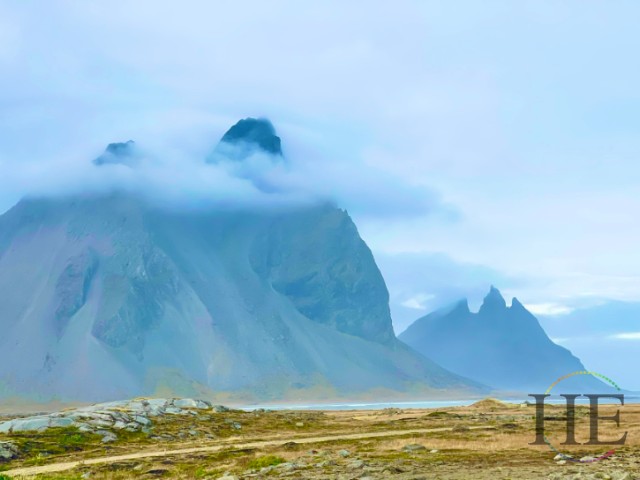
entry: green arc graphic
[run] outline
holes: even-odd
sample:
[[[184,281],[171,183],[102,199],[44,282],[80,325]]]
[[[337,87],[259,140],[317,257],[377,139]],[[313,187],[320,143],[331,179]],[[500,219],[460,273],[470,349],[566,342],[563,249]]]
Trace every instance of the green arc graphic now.
[[[544,395],[549,395],[553,388],[562,381],[574,376],[581,375],[590,375],[602,379],[611,385],[619,391],[621,390],[617,383],[606,376],[596,372],[582,370],[584,371],[576,371],[559,378],[559,379],[552,383],[546,391]],[[588,460],[576,459],[568,455],[561,452],[552,445],[548,438],[544,435],[544,441],[554,453],[562,456],[564,460],[565,460],[577,463],[595,463],[611,456],[615,453],[615,449],[610,450],[602,455]]]

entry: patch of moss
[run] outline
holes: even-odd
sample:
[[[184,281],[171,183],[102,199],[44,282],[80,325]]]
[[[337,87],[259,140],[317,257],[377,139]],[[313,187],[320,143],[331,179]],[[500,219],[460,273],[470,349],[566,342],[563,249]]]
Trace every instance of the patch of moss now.
[[[81,474],[76,474],[62,473],[60,474],[52,474],[38,475],[38,480],[82,480]]]
[[[197,478],[201,478],[205,477],[208,473],[206,468],[202,466],[199,466],[194,472],[194,477]]]
[[[425,416],[430,417],[441,418],[445,418],[453,416],[457,417],[460,415],[453,415],[448,412],[442,411],[434,411],[429,413]]]
[[[264,456],[258,457],[252,460],[248,464],[248,468],[259,470],[259,469],[271,466],[276,466],[287,461],[283,458],[278,456],[272,455],[266,455]]]
[[[81,432],[75,427],[66,427],[64,428],[53,428],[49,429],[45,432],[23,432],[12,434],[10,438],[18,447],[22,458],[26,457],[31,464],[39,464],[44,462],[46,457],[73,452],[77,452],[85,450],[89,447],[101,444],[101,436],[94,434]]]

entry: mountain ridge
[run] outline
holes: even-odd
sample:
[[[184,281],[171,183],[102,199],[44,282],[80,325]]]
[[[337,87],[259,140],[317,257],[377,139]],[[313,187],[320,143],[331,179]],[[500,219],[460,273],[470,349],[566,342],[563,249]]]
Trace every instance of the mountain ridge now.
[[[477,313],[470,312],[466,299],[422,317],[415,322],[398,337],[410,346],[453,372],[499,389],[508,390],[544,390],[560,377],[573,372],[586,370],[583,364],[568,350],[556,344],[548,337],[536,319],[515,296],[509,308],[498,289],[491,287]],[[577,388],[590,388],[596,391],[605,387],[599,380],[589,379],[572,379],[562,385]]]
[[[0,218],[0,329],[0,397],[22,395],[29,398],[92,401],[148,395],[158,392],[190,396],[240,395],[262,401],[282,398],[291,392],[322,391],[329,395],[360,394],[378,389],[398,392],[487,391],[484,386],[447,371],[399,342],[393,333],[386,286],[369,248],[346,212],[328,203],[255,210],[247,208],[166,209],[137,194],[117,191],[107,194],[24,199]],[[105,162],[95,168],[110,168]]]

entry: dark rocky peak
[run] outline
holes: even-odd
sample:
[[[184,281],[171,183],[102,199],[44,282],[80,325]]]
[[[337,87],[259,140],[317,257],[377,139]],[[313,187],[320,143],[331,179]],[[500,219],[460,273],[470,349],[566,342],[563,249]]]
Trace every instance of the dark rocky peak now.
[[[479,313],[488,312],[494,312],[503,310],[507,309],[505,300],[499,290],[492,285],[489,292],[485,297],[482,305],[480,308]]]
[[[207,160],[210,163],[216,163],[223,158],[240,161],[257,152],[267,153],[277,159],[283,158],[281,143],[281,139],[276,134],[275,129],[270,121],[265,118],[252,118],[250,117],[239,121],[234,125],[224,134],[219,143]]]
[[[253,118],[247,118],[239,121],[226,132],[221,140],[222,142],[233,143],[242,141],[254,144],[266,152],[276,155],[282,155],[281,144],[281,140],[276,134],[275,129],[272,124],[268,119],[262,118],[257,119]]]
[[[514,296],[512,300],[511,306],[510,308],[516,311],[528,311],[520,301],[515,297]]]
[[[126,142],[112,143],[109,144],[102,155],[94,159],[93,163],[98,166],[109,164],[121,164],[130,166],[135,163],[139,155],[137,147],[133,139]]]

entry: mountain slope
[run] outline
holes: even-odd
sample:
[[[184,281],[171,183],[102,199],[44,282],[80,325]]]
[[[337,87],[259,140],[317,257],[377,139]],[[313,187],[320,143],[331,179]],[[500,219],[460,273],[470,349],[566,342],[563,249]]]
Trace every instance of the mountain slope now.
[[[542,393],[557,379],[572,372],[586,370],[581,362],[566,349],[553,343],[547,336],[535,317],[514,297],[510,308],[498,290],[492,286],[478,313],[470,312],[466,299],[449,308],[437,311],[419,319],[399,336],[401,340],[451,371],[494,387],[509,390],[529,390],[534,393]],[[563,381],[561,389],[579,388],[581,393],[597,393],[605,389],[604,384],[590,376],[583,376]]]
[[[117,194],[51,199],[25,199],[0,218],[0,306],[0,396],[20,395],[36,399],[101,400],[170,391],[182,395],[202,394],[239,395],[249,399],[278,399],[309,390],[324,398],[382,388],[396,391],[446,389],[477,390],[480,386],[449,372],[417,354],[396,339],[392,329],[386,286],[369,250],[346,212],[329,205],[251,211],[246,209],[168,210],[154,205],[133,194]],[[115,159],[96,168],[108,168]]]

